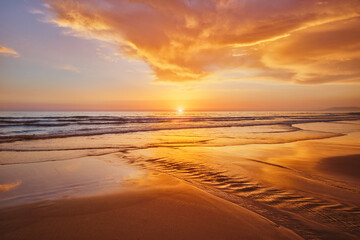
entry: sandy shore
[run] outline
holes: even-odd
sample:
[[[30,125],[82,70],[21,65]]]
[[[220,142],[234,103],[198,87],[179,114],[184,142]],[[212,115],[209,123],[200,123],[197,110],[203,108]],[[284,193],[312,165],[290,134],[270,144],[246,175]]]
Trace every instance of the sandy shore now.
[[[352,178],[356,180],[360,180],[360,154],[356,154],[358,155],[350,155],[331,157],[325,158],[321,160],[318,166],[318,169],[327,173],[331,174],[338,175],[344,178]]]
[[[258,215],[234,204],[223,200],[168,176],[159,176],[140,187],[128,189],[116,194],[51,201],[46,201],[0,209],[0,239],[6,239],[301,239],[297,235],[285,228],[281,227]]]
[[[197,130],[195,138],[192,130],[174,130],[122,135],[108,135],[14,142],[0,144],[0,239],[297,239],[299,235],[304,239],[360,239],[360,200],[359,189],[360,123],[317,123],[313,124],[300,124],[294,127],[305,130],[291,131],[287,128],[263,129],[257,135],[256,128],[212,129]]]

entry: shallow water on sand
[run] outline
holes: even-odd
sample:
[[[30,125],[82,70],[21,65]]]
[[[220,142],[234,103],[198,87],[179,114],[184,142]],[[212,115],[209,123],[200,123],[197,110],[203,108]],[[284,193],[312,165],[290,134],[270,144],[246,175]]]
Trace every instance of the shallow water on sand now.
[[[360,237],[360,189],[358,156],[360,155],[360,115],[351,113],[279,113],[193,113],[176,117],[171,113],[140,113],[109,117],[109,113],[94,116],[85,120],[75,114],[71,116],[54,116],[58,122],[65,121],[71,122],[67,128],[56,132],[48,129],[34,135],[9,133],[4,130],[0,150],[0,206],[50,199],[66,198],[121,190],[122,186],[133,180],[146,178],[148,172],[157,172],[175,177],[219,197],[242,206],[292,230],[306,239],[355,239]],[[124,126],[114,126],[112,122],[105,133],[101,127],[98,133],[92,130],[80,130],[79,121],[85,124],[92,121],[106,122],[113,121],[133,121],[121,124],[134,131],[119,131]],[[21,118],[21,128],[28,128],[23,123],[31,117],[12,116],[11,122]],[[44,113],[39,121],[30,123],[32,129],[45,126],[33,126],[49,116]]]

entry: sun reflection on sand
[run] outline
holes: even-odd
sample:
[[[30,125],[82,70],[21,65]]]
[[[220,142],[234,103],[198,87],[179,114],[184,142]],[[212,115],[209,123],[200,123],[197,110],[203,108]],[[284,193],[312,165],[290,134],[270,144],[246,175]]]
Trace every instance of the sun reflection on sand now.
[[[12,176],[6,182],[22,179],[23,183],[13,191],[6,191],[16,187],[16,183],[0,185],[4,192],[0,196],[0,203],[46,199],[55,199],[112,194],[120,192],[124,197],[129,191],[138,195],[141,191],[156,190],[164,191],[167,195],[169,189],[178,189],[184,183],[195,189],[201,189],[223,200],[232,202],[234,207],[244,207],[255,212],[260,209],[263,216],[273,221],[296,230],[290,216],[301,216],[301,224],[308,224],[313,221],[320,225],[329,218],[337,220],[356,233],[358,226],[353,224],[352,219],[359,210],[356,206],[360,199],[358,195],[358,180],[348,174],[349,170],[355,170],[354,159],[360,155],[358,140],[360,136],[360,125],[336,122],[332,123],[303,124],[295,126],[279,125],[175,129],[107,135],[61,138],[22,142],[21,146],[11,143],[1,144],[9,149],[12,145],[14,151],[6,151],[0,157],[0,162],[7,164],[0,168],[0,176],[4,178],[7,174]],[[169,113],[176,126],[184,123],[185,117],[173,117],[177,112]],[[337,166],[347,159],[348,166],[339,170]],[[310,234],[323,234],[314,228]],[[38,149],[30,152],[18,150],[23,149]],[[18,164],[8,164],[9,159]],[[352,176],[358,176],[356,170]],[[344,233],[341,229],[339,236]]]
[[[5,184],[0,184],[0,192],[8,191],[14,188],[15,188],[21,184],[23,182],[20,180],[15,181],[17,182]]]

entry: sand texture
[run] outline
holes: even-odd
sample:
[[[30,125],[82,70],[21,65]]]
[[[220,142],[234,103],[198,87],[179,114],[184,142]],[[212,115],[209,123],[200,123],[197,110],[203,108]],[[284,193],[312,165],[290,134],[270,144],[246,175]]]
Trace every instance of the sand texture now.
[[[302,239],[360,239],[360,167],[359,163],[360,149],[360,123],[356,121],[341,122],[326,122],[285,125],[198,129],[166,130],[151,132],[29,140],[0,143],[0,239]]]
[[[118,194],[63,200],[42,202],[4,209],[0,210],[0,219],[1,239],[133,239],[301,239],[297,235],[290,231],[273,223],[266,219],[243,208],[228,202],[169,177],[159,177],[152,184],[137,190],[124,191]]]

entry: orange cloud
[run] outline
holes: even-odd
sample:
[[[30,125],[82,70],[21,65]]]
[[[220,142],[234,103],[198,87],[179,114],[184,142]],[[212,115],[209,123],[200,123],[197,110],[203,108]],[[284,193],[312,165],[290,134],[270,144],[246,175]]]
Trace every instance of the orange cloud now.
[[[360,4],[358,0],[281,0],[277,1],[259,0],[211,0],[207,1],[197,0],[106,0],[102,1],[92,0],[87,1],[73,0],[47,0],[49,8],[56,16],[51,20],[61,27],[68,28],[73,35],[109,42],[118,46],[119,52],[125,56],[146,61],[152,69],[157,79],[163,81],[181,81],[210,79],[227,70],[236,71],[236,79],[262,79],[266,78],[303,83],[317,83],[341,81],[359,82],[359,74],[357,70],[360,46],[356,43],[359,37],[358,28],[360,20]]]
[[[294,80],[301,83],[349,82],[359,82],[360,76],[360,18],[355,18],[344,21],[339,21],[327,26],[327,24],[307,29],[298,33],[293,34],[291,38],[285,40],[281,40],[272,44],[271,48],[263,49],[263,61],[269,66],[276,68],[282,68],[295,73]]]
[[[0,54],[7,56],[18,57],[19,57],[19,55],[15,50],[2,46],[0,46]]]

